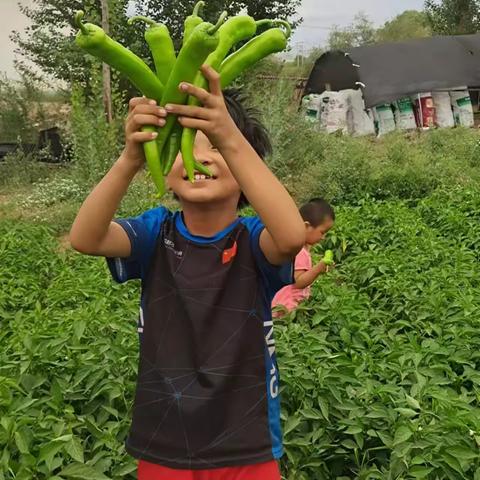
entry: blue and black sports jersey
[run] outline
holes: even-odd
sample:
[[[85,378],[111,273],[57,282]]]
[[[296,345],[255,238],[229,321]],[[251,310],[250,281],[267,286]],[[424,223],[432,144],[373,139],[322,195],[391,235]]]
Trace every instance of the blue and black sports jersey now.
[[[279,377],[275,355],[271,309],[271,301],[276,291],[293,281],[293,266],[290,262],[280,267],[271,265],[264,256],[259,246],[259,238],[264,226],[257,217],[238,219],[224,230],[209,238],[191,235],[185,226],[181,212],[172,213],[161,206],[135,218],[117,220],[130,237],[132,248],[131,257],[124,259],[108,259],[110,269],[115,280],[119,282],[135,279],[142,279],[141,307],[138,327],[140,342],[140,353],[138,377],[131,430],[126,443],[127,451],[135,457],[176,469],[203,469],[259,463],[279,458],[282,454],[279,399]]]

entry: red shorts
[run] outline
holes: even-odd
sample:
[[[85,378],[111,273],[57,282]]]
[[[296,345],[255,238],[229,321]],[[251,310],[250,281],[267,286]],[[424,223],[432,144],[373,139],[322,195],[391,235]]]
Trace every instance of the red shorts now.
[[[230,467],[207,470],[182,470],[172,469],[140,460],[138,466],[138,480],[280,480],[281,476],[277,462],[273,460],[265,463],[236,467]]]

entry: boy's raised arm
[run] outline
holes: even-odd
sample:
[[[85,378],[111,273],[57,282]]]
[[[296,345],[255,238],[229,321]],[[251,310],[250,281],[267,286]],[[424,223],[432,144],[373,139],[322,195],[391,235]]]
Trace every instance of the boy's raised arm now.
[[[131,250],[131,244],[127,234],[122,227],[112,221],[120,203],[136,173],[140,170],[145,161],[143,152],[142,143],[155,137],[151,134],[139,131],[143,125],[157,125],[162,126],[164,122],[165,111],[156,106],[155,102],[144,98],[135,98],[130,101],[130,108],[125,127],[126,137],[125,149],[110,170],[84,201],[75,219],[70,232],[70,242],[73,248],[81,253],[111,257],[129,257]]]
[[[106,175],[88,196],[82,205],[75,219],[70,232],[70,242],[73,248],[82,253],[92,255],[99,255],[109,257],[129,257],[131,248],[130,240],[122,227],[112,221],[120,203],[127,190],[130,183],[138,170],[122,154]]]
[[[231,170],[246,197],[259,216],[266,227],[260,237],[260,246],[267,259],[273,264],[281,264],[295,257],[304,245],[305,239],[305,226],[295,203],[287,191],[242,135],[239,131],[238,135],[230,135],[228,144],[222,147],[221,151]]]

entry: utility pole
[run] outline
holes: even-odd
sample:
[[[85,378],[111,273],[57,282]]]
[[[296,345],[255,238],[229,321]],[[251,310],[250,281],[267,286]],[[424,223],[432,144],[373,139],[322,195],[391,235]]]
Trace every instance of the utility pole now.
[[[105,114],[108,122],[110,123],[113,117],[112,112],[112,105],[111,82],[111,73],[109,65],[103,62],[103,98]],[[106,34],[109,35],[109,11],[108,0],[101,0],[102,20],[102,27]]]

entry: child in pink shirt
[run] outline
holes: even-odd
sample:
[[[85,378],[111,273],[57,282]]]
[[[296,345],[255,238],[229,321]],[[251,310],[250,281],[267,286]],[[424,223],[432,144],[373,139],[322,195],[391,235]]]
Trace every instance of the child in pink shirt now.
[[[305,223],[306,229],[306,243],[303,248],[296,256],[294,268],[294,273],[295,283],[287,286],[278,291],[272,302],[272,308],[279,307],[275,309],[274,316],[279,317],[286,311],[288,312],[294,310],[300,302],[310,296],[310,286],[316,279],[319,275],[328,271],[328,266],[322,261],[313,267],[310,252],[311,247],[324,240],[326,234],[333,226],[335,219],[335,214],[333,208],[324,200],[320,198],[314,198],[300,208],[300,213]]]

